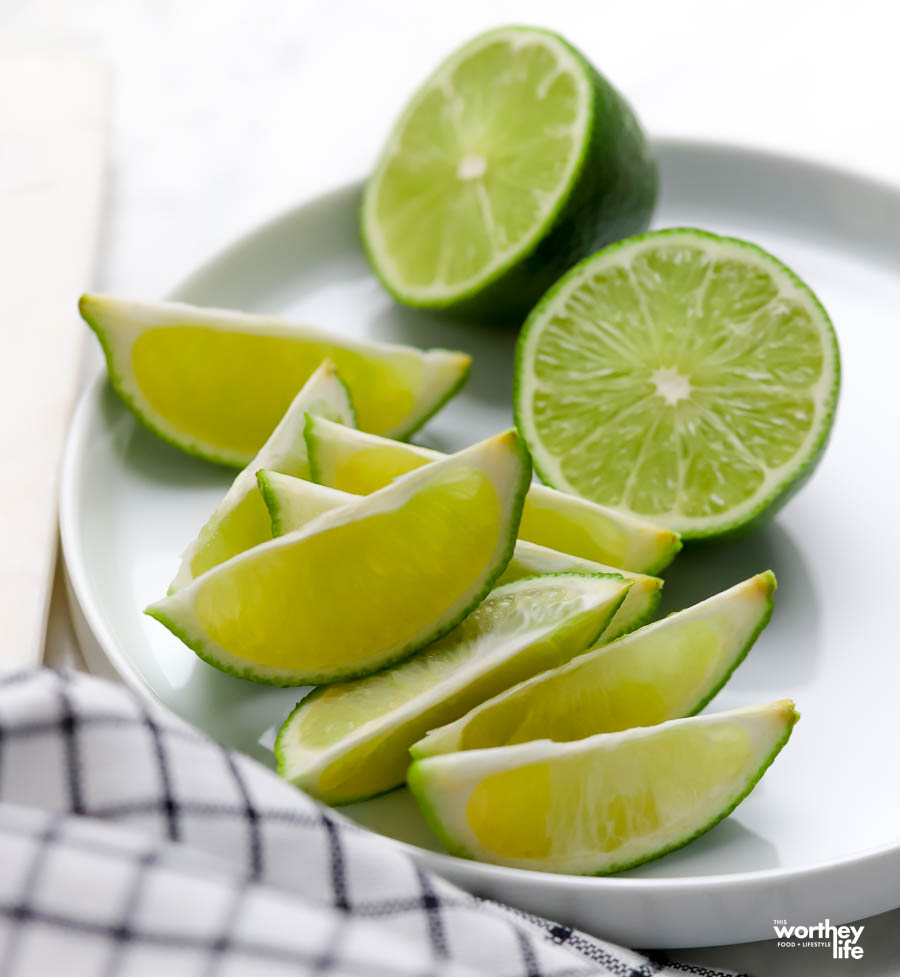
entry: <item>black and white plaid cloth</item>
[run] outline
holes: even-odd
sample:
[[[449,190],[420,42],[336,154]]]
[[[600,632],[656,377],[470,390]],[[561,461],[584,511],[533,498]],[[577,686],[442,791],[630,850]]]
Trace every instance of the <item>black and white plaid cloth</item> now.
[[[214,977],[268,977],[315,974],[331,977],[583,977],[693,974],[715,977],[725,973],[651,958],[473,896],[417,868],[404,853],[367,832],[337,823],[327,810],[250,759],[232,753],[146,706],[121,688],[85,675],[33,670],[0,677],[0,977]]]

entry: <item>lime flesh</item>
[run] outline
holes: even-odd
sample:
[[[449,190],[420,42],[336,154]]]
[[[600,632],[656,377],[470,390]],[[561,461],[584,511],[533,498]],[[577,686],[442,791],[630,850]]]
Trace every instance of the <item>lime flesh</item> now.
[[[570,874],[604,874],[632,867],[685,845],[723,819],[750,792],[787,741],[798,717],[792,702],[785,700],[764,705],[690,718],[563,743],[543,740],[498,748],[451,753],[418,760],[411,766],[407,780],[433,830],[451,853],[502,865]]]
[[[695,714],[711,700],[746,655],[771,616],[775,577],[766,571],[707,600],[583,654],[561,666],[537,676],[486,701],[455,722],[432,731],[412,748],[415,756],[515,744],[545,738],[560,742],[650,725]]]
[[[407,437],[462,387],[468,374],[470,358],[467,354],[352,340],[271,317],[172,303],[139,303],[101,295],[83,295],[79,304],[82,316],[98,336],[105,353],[110,380],[123,401],[148,428],[185,451],[238,467],[245,467],[264,444],[305,382],[325,358],[331,360],[350,389],[360,427],[394,437]]]
[[[218,507],[183,554],[179,570],[170,587],[170,593],[185,585],[198,575],[239,553],[272,537],[269,513],[257,488],[257,470],[272,469],[284,474],[309,478],[309,467],[303,431],[306,413],[321,415],[343,424],[354,425],[355,415],[349,393],[332,364],[326,361],[315,371],[294,400],[272,434],[251,462],[236,478]]]
[[[624,570],[566,554],[518,539],[511,559],[498,582],[504,584],[539,574],[575,572],[591,574],[618,574],[631,584],[626,597],[616,611],[603,635],[604,641],[609,641],[645,623],[652,615],[659,603],[663,581],[659,578]],[[301,479],[266,471],[258,472],[259,487],[269,511],[272,535],[277,536],[301,527],[317,515],[358,501],[359,497]]]
[[[667,565],[681,548],[678,535],[647,520],[639,519],[537,484],[531,484],[527,495],[519,529],[520,538],[588,560],[641,573],[655,573]],[[319,483],[351,493],[366,494],[382,487],[399,475],[444,457],[440,452],[363,433],[319,417],[310,417],[305,428],[312,476]]]
[[[146,609],[212,665],[246,678],[273,684],[319,684],[367,674],[406,657],[448,631],[483,598],[510,559],[530,468],[526,454],[512,431],[490,439],[409,476],[351,506],[324,513],[301,529],[261,544],[209,570],[187,586]]]
[[[392,131],[365,191],[361,220],[363,240],[375,271],[398,300],[417,306],[470,308],[479,313],[506,317],[523,314],[556,274],[599,245],[646,227],[655,200],[657,171],[648,146],[628,106],[576,50],[555,34],[530,27],[503,27],[480,35],[451,55],[416,93]]]
[[[531,451],[536,469],[546,483],[621,511],[660,521],[688,538],[720,535],[745,527],[768,509],[770,514],[809,476],[825,445],[837,399],[840,372],[838,348],[829,319],[811,291],[780,262],[752,244],[691,229],[652,232],[612,246],[574,267],[542,300],[529,317],[518,341],[515,402],[517,424]]]
[[[564,574],[530,578],[495,589],[466,619],[445,636],[401,664],[358,681],[332,685],[304,698],[283,726],[276,745],[280,774],[326,803],[339,804],[360,800],[404,784],[410,760],[408,747],[429,729],[463,714],[468,708],[514,683],[572,657],[595,640],[605,627],[630,586],[619,577]]]

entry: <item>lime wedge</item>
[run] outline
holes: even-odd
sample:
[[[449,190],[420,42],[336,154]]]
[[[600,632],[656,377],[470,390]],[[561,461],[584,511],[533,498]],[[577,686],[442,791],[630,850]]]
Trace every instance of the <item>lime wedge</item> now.
[[[105,353],[110,380],[119,395],[140,421],[161,437],[185,451],[215,461],[239,467],[246,466],[268,438],[302,386],[325,357],[331,359],[350,389],[361,428],[394,437],[407,437],[459,390],[467,378],[470,360],[468,354],[352,340],[270,317],[171,303],[139,303],[101,295],[83,295],[79,304],[81,315],[97,335]]]
[[[725,818],[754,787],[788,739],[798,716],[791,701],[783,700],[765,705],[700,716],[563,743],[542,740],[517,745],[447,754],[414,761],[407,780],[435,834],[451,853],[497,864],[551,872],[596,875],[624,870],[683,846]]]
[[[646,234],[607,248],[573,269],[535,306],[518,340],[515,397],[516,420],[543,481],[622,512],[656,520],[690,538],[715,536],[745,528],[766,510],[771,515],[812,472],[825,447],[838,395],[840,368],[837,343],[829,318],[810,289],[774,257],[746,242],[691,229],[673,229]]]
[[[663,581],[659,578],[623,570],[555,551],[539,545],[518,540],[513,555],[499,581],[503,584],[538,574],[574,572],[594,574],[618,574],[631,584],[625,599],[616,611],[602,636],[607,642],[639,626],[651,617],[659,603]],[[259,487],[269,511],[272,535],[276,536],[300,528],[320,513],[359,501],[359,497],[304,480],[262,470],[258,475]]]
[[[595,649],[485,701],[457,721],[432,731],[412,748],[415,756],[508,745],[545,738],[559,742],[659,723],[697,713],[714,697],[749,651],[771,616],[775,577],[767,571],[698,604]]]
[[[624,600],[614,615],[602,637],[605,643],[639,627],[650,619],[659,605],[663,583],[662,579],[588,560],[520,539],[516,544],[512,557],[499,581],[503,584],[537,574],[571,572],[598,574],[612,573],[621,575],[631,586]]]
[[[222,670],[255,681],[281,685],[318,684],[361,676],[407,657],[453,628],[488,592],[510,558],[530,469],[527,455],[513,431],[489,439],[409,476],[351,506],[324,513],[301,529],[256,546],[207,571],[185,587],[146,609],[206,661]]]
[[[656,573],[670,563],[681,546],[678,535],[652,523],[534,483],[529,489],[518,534],[523,539],[589,560],[642,573]],[[312,477],[322,484],[356,494],[366,494],[382,487],[399,475],[443,457],[440,452],[363,433],[319,417],[311,417],[307,423],[306,434]]]
[[[236,478],[221,503],[182,556],[179,570],[169,589],[170,594],[212,567],[251,547],[272,537],[269,513],[257,488],[257,470],[268,469],[306,479],[310,475],[303,429],[306,414],[321,415],[344,424],[355,424],[355,415],[348,391],[330,361],[325,361],[307,381],[269,438],[251,462]]]
[[[655,201],[657,181],[655,164],[643,134],[627,104],[576,50],[555,34],[529,27],[503,27],[480,35],[448,57],[415,94],[392,131],[365,191],[361,217],[362,235],[371,263],[387,289],[400,301],[419,307],[461,306],[467,311],[500,316],[522,315],[561,271],[604,243],[646,228]]]
[[[275,748],[280,774],[325,803],[340,804],[361,800],[404,784],[410,760],[408,747],[432,727],[456,718],[477,703],[516,682],[565,661],[592,643],[606,627],[629,587],[621,577],[563,574],[530,578],[495,589],[460,625],[406,662],[361,680],[322,688],[301,701],[281,729]]]

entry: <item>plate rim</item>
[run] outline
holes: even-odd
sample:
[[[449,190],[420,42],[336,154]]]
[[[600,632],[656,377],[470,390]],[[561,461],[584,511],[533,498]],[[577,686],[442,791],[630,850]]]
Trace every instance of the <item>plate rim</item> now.
[[[538,887],[587,889],[601,893],[624,890],[668,895],[697,890],[747,889],[854,869],[863,871],[871,863],[892,856],[900,858],[900,833],[894,842],[858,850],[823,863],[705,875],[640,878],[559,874],[478,862],[435,851],[384,835],[354,821],[339,809],[329,808],[331,814],[396,846],[414,858],[427,860],[432,868],[457,878],[469,873],[497,881],[519,881]],[[80,613],[103,654],[130,689],[177,722],[186,722],[144,682],[133,665],[117,646],[90,591],[88,571],[77,541],[78,477],[84,456],[81,450],[92,409],[106,386],[106,369],[102,365],[80,394],[67,434],[59,485],[59,522],[61,549],[69,586],[66,590],[73,615]],[[762,165],[789,166],[815,172],[820,178],[854,183],[859,188],[893,197],[900,207],[900,184],[870,175],[858,168],[825,162],[812,157],[732,142],[662,135],[651,140],[655,149],[731,156]],[[293,222],[306,208],[327,204],[331,198],[361,191],[361,179],[332,184],[261,220],[217,250],[167,291],[165,300],[184,301],[197,284],[223,262]]]

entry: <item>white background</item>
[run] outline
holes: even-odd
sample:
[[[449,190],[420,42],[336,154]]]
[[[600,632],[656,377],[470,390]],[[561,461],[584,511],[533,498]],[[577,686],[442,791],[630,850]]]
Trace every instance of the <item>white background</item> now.
[[[701,137],[799,154],[900,183],[900,16],[891,0],[723,2],[719,0],[555,0],[551,3],[499,0],[381,0],[0,0],[0,50],[97,55],[109,63],[115,76],[110,169],[96,286],[138,297],[157,297],[227,241],[290,204],[367,171],[391,120],[411,90],[447,50],[476,31],[505,22],[537,23],[556,29],[580,47],[630,100],[650,133]],[[747,970],[763,977],[845,974],[885,977],[900,974],[900,911],[866,922],[863,962],[831,962],[825,950],[791,951],[764,944],[680,952],[679,958]],[[65,613],[56,594],[48,642],[51,661],[72,660],[72,642]]]

